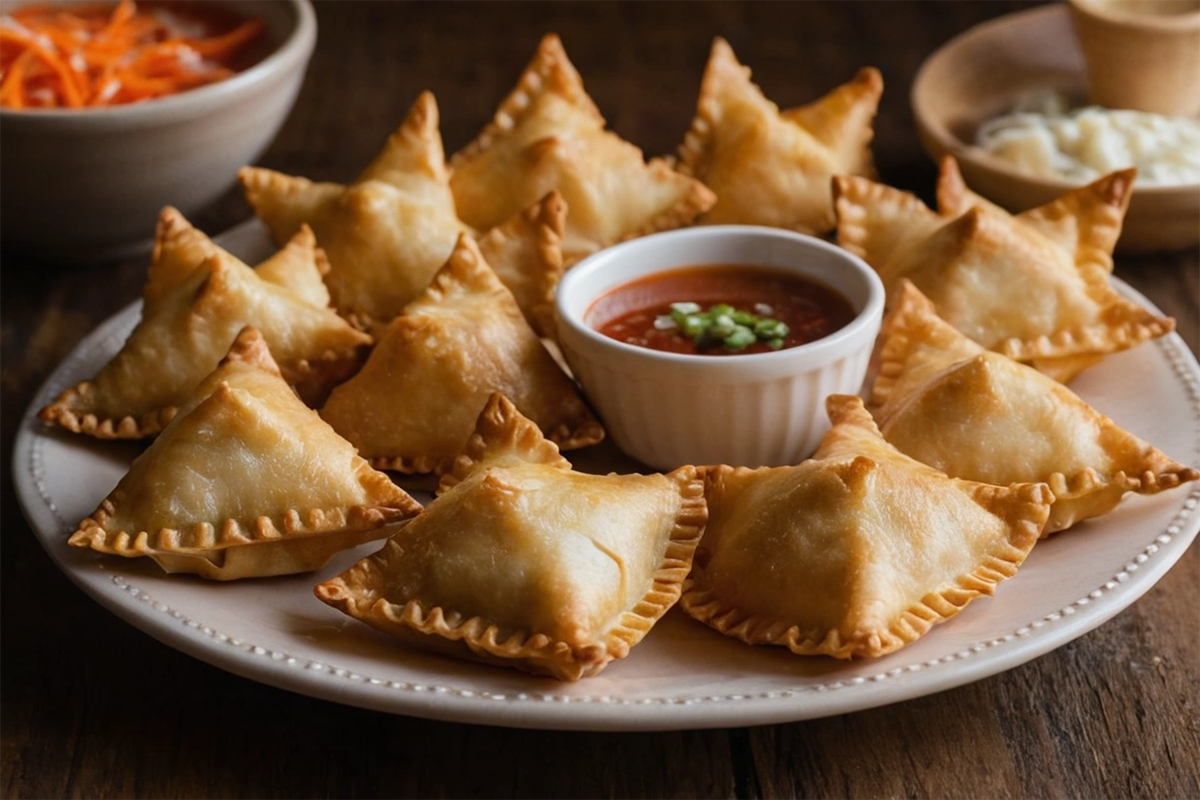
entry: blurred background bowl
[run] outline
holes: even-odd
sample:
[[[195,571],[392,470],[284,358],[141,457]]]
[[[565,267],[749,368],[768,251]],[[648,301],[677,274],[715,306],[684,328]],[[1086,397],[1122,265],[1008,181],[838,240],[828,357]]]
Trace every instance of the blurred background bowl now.
[[[1194,116],[1200,113],[1200,0],[1069,0],[1071,16],[1086,64],[1089,102],[1106,107],[1133,109],[1167,115]]]
[[[5,246],[54,263],[89,264],[127,257],[149,249],[159,209],[169,204],[191,217],[233,185],[238,168],[255,160],[267,147],[291,111],[316,42],[316,20],[309,0],[221,0],[221,5],[242,16],[260,18],[265,22],[268,54],[252,66],[223,81],[142,103],[89,109],[16,110],[0,109],[0,238]],[[24,3],[5,2],[0,7],[6,12]]]
[[[972,144],[980,123],[1011,110],[1019,98],[1037,90],[1055,90],[1073,98],[1085,98],[1087,79],[1084,59],[1065,3],[1008,15],[977,26],[950,41],[925,61],[912,84],[911,101],[918,134],[926,151],[936,160],[949,153],[955,157],[970,188],[1015,213],[1043,204],[1087,181],[1034,177]],[[1200,246],[1200,182],[1174,186],[1146,186],[1135,184],[1117,251],[1131,253],[1178,250]]]

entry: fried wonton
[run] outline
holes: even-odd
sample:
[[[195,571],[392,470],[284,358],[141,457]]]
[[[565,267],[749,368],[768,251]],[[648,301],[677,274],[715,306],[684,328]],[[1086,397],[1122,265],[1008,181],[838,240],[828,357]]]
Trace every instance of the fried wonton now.
[[[701,87],[696,115],[679,151],[678,171],[701,180],[716,193],[717,201],[699,220],[705,224],[759,224],[817,234],[832,230],[835,222],[829,181],[835,174],[874,175],[870,144],[873,134],[872,123],[883,88],[881,74],[873,68],[862,68],[853,81],[840,86],[814,103],[782,112],[751,80],[750,70],[739,63],[727,41],[718,37],[714,42]]]
[[[142,318],[118,353],[91,379],[68,389],[39,413],[42,420],[100,438],[132,439],[153,436],[163,428],[193,389],[215,368],[242,327],[249,324],[259,328],[272,350],[287,381],[312,405],[323,401],[333,386],[349,377],[360,365],[372,340],[323,304],[319,304],[320,262],[304,243],[304,235],[255,270],[215,246],[170,209],[161,218],[155,256],[148,270]],[[198,255],[205,260],[188,268],[189,259]]]
[[[1126,493],[1153,494],[1200,478],[1200,471],[1187,467],[1123,429],[1060,384],[1040,372],[979,347],[938,317],[932,304],[908,281],[902,281],[885,325],[879,373],[870,400],[885,438],[901,451],[922,462],[960,478],[996,484],[1031,481],[1047,482],[1056,497],[1044,534],[1062,530],[1079,521],[1111,511]]]
[[[285,383],[261,335],[249,326],[238,335],[224,361],[189,396],[176,416],[149,448],[132,463],[126,475],[92,515],[80,523],[69,544],[123,557],[150,557],[168,572],[187,572],[219,580],[287,574],[320,568],[338,551],[390,534],[384,525],[417,515],[421,506],[381,473],[374,470],[312,410],[306,407]]]
[[[725,634],[752,644],[780,644],[801,655],[826,655],[842,658],[881,656],[905,646],[1014,574],[1038,539],[1053,497],[1045,484],[1019,484],[1005,488],[951,478],[900,453],[883,439],[859,398],[833,394],[826,403],[833,426],[812,458],[796,466],[752,469],[721,466],[710,469],[705,479],[710,518],[680,603],[688,613]]]
[[[957,218],[976,205],[1004,217],[1015,219],[1054,242],[1077,259],[1102,268],[1110,274],[1113,269],[1112,252],[1119,238],[1137,170],[1132,168],[1115,172],[1080,190],[1066,193],[1048,204],[1015,215],[968,189],[955,157],[947,155],[941,159],[936,194],[939,214]]]
[[[151,260],[152,265],[143,294],[145,303],[153,304],[181,283],[209,258],[215,257],[241,263],[238,259],[217,245],[206,235],[194,227],[174,207],[166,207],[160,213]],[[254,268],[259,278],[286,289],[311,304],[324,307],[330,305],[330,296],[322,278],[330,271],[328,261],[323,251],[318,247],[312,230],[304,224],[280,249]]]
[[[1122,297],[1110,286],[1111,252],[1119,234],[1133,179],[1133,170],[1120,171],[1062,196],[1050,204],[1014,217],[991,204],[975,202],[954,187],[958,170],[953,159],[946,159],[939,194],[950,216],[935,213],[910,194],[860,178],[840,176],[833,180],[839,244],[863,258],[878,271],[890,293],[902,278],[908,278],[933,301],[943,319],[984,347],[1032,365],[1064,383],[1108,353],[1122,350],[1171,331],[1175,324]]]
[[[326,603],[404,641],[433,650],[569,680],[595,675],[614,659],[624,658],[677,599],[706,519],[702,482],[691,465],[665,475],[590,475],[574,472],[552,443],[502,395],[490,397],[465,450],[442,480],[439,494],[423,514],[387,542],[380,551],[316,587],[315,594]]]
[[[622,240],[685,225],[711,206],[715,197],[702,183],[672,170],[662,158],[646,162],[640,149],[605,128],[605,121],[586,92],[558,37],[551,33],[543,38],[535,55],[516,85],[479,136],[452,157],[450,183],[461,219],[481,230],[501,223],[555,188],[561,192],[569,209],[563,250],[568,264],[600,248]]]
[[[410,472],[430,472],[460,452],[491,392],[502,391],[556,443],[565,449],[592,444],[603,438],[603,430],[583,401],[574,383],[560,368],[523,317],[513,297],[484,260],[475,241],[463,235],[427,290],[391,322],[359,374],[335,389],[320,414],[379,468]]]
[[[560,192],[553,191],[532,206],[484,234],[478,241],[480,252],[502,282],[510,291],[529,323],[540,336],[554,338],[554,307],[555,291],[564,269],[562,242],[568,210]]]
[[[327,279],[335,306],[345,314],[364,322],[386,323],[423,290],[446,257],[458,235],[471,229],[458,219],[449,186],[438,122],[438,110],[432,93],[423,92],[383,150],[353,184],[319,183],[260,168],[244,167],[239,174],[247,200],[278,242],[286,241],[304,224],[311,226],[332,267]]]
[[[448,256],[459,234],[474,232],[457,217],[449,185],[434,96],[428,91],[419,96],[405,121],[389,139],[384,149],[353,184],[317,183],[260,168],[246,167],[239,173],[249,204],[280,243],[309,224],[332,264],[327,280],[337,309],[362,326],[378,331],[421,293]],[[566,209],[560,195],[547,195],[520,209],[481,238],[481,247],[538,332],[548,333],[549,305],[563,267],[561,245]]]

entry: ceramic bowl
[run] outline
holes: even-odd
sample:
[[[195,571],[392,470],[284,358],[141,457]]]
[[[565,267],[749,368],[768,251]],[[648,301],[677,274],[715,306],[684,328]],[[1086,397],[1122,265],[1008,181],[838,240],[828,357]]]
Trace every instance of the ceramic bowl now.
[[[271,142],[292,108],[316,41],[316,19],[308,0],[221,0],[236,13],[263,18],[273,50],[259,62],[224,81],[144,103],[91,109],[0,110],[0,211],[2,244],[50,262],[87,264],[130,256],[149,248],[159,209],[170,204],[188,215],[196,213],[233,185],[238,168],[255,160]]]
[[[1109,108],[1124,108],[1177,116],[1195,116],[1200,113],[1200,0],[1069,0],[1072,21],[1085,59],[1089,102]]]
[[[1073,30],[1069,10],[1063,4],[1008,15],[973,28],[946,44],[925,61],[913,82],[911,99],[917,130],[924,147],[936,161],[946,154],[954,155],[970,188],[1016,213],[1046,203],[1080,185],[1069,180],[1033,177],[973,145],[975,131],[983,121],[1009,111],[1020,96],[1046,88],[1083,98],[1086,84],[1084,60]],[[1117,250],[1125,254],[1193,248],[1200,244],[1200,183],[1177,186],[1138,186],[1136,182]]]
[[[626,454],[652,467],[667,470],[686,464],[755,466],[796,464],[812,453],[829,426],[823,402],[830,393],[857,394],[861,389],[883,313],[884,289],[875,272],[864,261],[820,239],[783,230],[752,226],[702,226],[652,235],[607,248],[577,263],[563,278],[556,297],[557,329],[561,351],[616,445]],[[596,300],[614,288],[655,273],[686,266],[714,266],[729,264],[747,264],[783,269],[813,279],[839,291],[850,303],[856,317],[844,328],[815,342],[773,352],[726,356],[685,355],[661,352],[620,342],[596,332],[590,314]]]

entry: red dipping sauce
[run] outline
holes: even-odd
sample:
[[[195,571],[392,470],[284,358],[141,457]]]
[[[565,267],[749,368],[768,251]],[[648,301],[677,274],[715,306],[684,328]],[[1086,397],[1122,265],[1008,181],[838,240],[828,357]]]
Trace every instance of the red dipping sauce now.
[[[593,328],[603,335],[625,343],[664,352],[693,355],[734,355],[770,352],[794,347],[823,338],[848,325],[856,315],[848,300],[831,287],[792,272],[766,267],[735,264],[684,267],[657,273],[619,286],[595,300],[586,316]],[[670,316],[672,303],[694,302],[705,309],[718,304],[727,304],[738,310],[784,322],[789,329],[779,349],[760,341],[733,351],[719,344],[702,349],[679,328],[663,328],[655,324],[659,316]]]

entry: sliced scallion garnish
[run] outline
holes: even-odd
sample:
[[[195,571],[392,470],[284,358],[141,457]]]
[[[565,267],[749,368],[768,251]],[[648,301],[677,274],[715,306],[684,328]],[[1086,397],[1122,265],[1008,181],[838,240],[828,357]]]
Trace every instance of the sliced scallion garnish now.
[[[672,303],[670,314],[656,318],[655,327],[660,330],[676,327],[681,333],[694,341],[699,350],[719,345],[734,351],[742,350],[760,340],[772,349],[780,349],[789,331],[788,326],[780,320],[736,309],[728,304],[716,304],[703,311],[699,304],[692,302]]]

